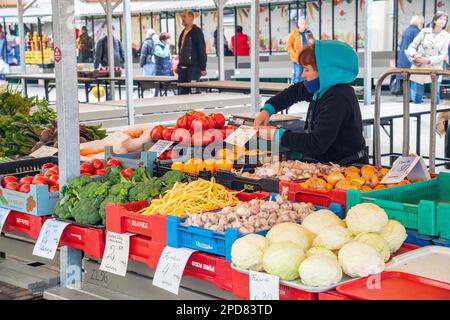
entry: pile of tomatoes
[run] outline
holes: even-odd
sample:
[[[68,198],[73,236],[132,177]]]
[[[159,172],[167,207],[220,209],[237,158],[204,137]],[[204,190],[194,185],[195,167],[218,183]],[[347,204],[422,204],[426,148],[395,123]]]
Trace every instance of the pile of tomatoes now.
[[[176,142],[181,144],[194,145],[207,145],[216,142],[220,142],[226,139],[236,128],[233,126],[225,126],[225,115],[218,113],[207,115],[203,112],[193,111],[194,112],[189,112],[179,118],[173,128],[160,125],[154,127],[151,132],[151,139],[155,141],[163,139]]]
[[[1,184],[3,188],[20,192],[27,193],[30,191],[30,185],[47,185],[50,192],[59,192],[59,167],[52,163],[47,163],[42,166],[42,169],[47,169],[44,174],[38,174],[34,176],[25,176],[19,180],[14,176],[6,176],[2,178]]]
[[[93,176],[97,175],[100,176],[105,176],[106,172],[106,169],[110,167],[121,167],[121,162],[118,160],[114,159],[110,159],[106,162],[106,166],[103,161],[98,159],[94,159],[91,163],[84,163],[80,165],[80,172],[82,175]]]

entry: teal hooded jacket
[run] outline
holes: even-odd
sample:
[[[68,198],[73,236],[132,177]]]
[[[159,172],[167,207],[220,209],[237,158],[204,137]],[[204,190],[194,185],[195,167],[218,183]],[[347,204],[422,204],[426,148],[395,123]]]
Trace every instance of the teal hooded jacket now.
[[[266,111],[271,115],[288,108],[297,102],[304,101],[310,102],[304,133],[297,133],[280,129],[275,134],[275,139],[284,146],[298,152],[321,161],[329,161],[338,162],[352,156],[365,149],[365,141],[362,134],[363,128],[359,104],[353,88],[349,85],[354,82],[359,71],[357,54],[350,46],[340,41],[323,40],[314,42],[315,55],[320,84],[319,90],[313,93],[309,92],[303,83],[295,84],[268,100],[262,109]]]

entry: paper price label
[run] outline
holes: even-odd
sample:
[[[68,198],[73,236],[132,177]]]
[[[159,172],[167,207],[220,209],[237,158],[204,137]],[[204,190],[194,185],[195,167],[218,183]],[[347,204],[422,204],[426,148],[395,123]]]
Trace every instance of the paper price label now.
[[[129,255],[130,243],[130,237],[134,234],[121,234],[108,231],[107,234],[105,249],[103,257],[100,268],[100,270],[119,275],[124,277],[126,275]]]
[[[71,223],[61,221],[54,219],[50,219],[45,221],[35,245],[33,249],[33,255],[39,256],[45,258],[52,260],[56,253],[61,236],[64,230]]]
[[[256,130],[252,127],[242,125],[244,126],[241,126],[228,136],[225,140],[225,142],[231,144],[241,147],[245,146],[245,144],[257,134],[257,130]]]
[[[170,148],[170,147],[173,143],[173,141],[163,140],[158,140],[150,149],[149,151],[154,152],[157,154],[157,158],[158,157],[168,149]]]
[[[174,294],[178,295],[180,282],[187,262],[192,254],[195,250],[184,248],[178,248],[166,247],[163,252],[159,260],[155,273],[153,280],[153,285],[168,291]]]
[[[387,184],[391,184],[398,183],[402,181],[406,178],[413,181],[416,180],[427,180],[431,179],[430,175],[424,162],[422,157],[414,156],[408,157],[399,157],[395,162],[390,170],[383,179],[380,183]]]
[[[8,217],[11,210],[3,208],[0,208],[0,232],[1,232],[6,221]]]
[[[250,300],[279,300],[279,277],[267,274],[254,271],[250,271],[249,278]]]
[[[58,151],[58,149],[53,147],[43,146],[42,147],[30,154],[30,156],[34,157],[35,158],[47,157],[55,155]]]

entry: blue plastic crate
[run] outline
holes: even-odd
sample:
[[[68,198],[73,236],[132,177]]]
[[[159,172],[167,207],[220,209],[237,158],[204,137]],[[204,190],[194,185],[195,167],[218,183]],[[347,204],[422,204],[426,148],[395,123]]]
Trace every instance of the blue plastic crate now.
[[[229,228],[224,232],[219,232],[198,227],[184,225],[184,221],[188,218],[181,218],[169,215],[166,222],[167,226],[167,245],[175,248],[184,247],[189,248],[225,257],[227,261],[231,261],[231,247],[235,241],[244,235],[239,233],[239,229]],[[342,219],[344,215],[343,207],[337,204],[333,204],[327,208],[325,207],[315,206],[317,210],[324,209],[328,209],[336,213]],[[257,234],[265,236],[268,230],[264,230],[255,233]]]
[[[450,249],[450,240],[440,238],[436,238],[432,240],[435,245],[443,246],[445,247],[449,247]]]
[[[156,159],[156,153],[147,151],[139,152],[135,152],[124,154],[114,154],[112,146],[106,146],[105,149],[105,154],[104,158],[106,162],[110,159],[115,159],[120,161],[123,168],[129,168],[136,169],[140,167],[145,167],[152,176],[153,172],[153,166]]]
[[[419,246],[427,246],[436,244],[433,241],[434,238],[432,237],[419,234],[417,231],[411,229],[407,229],[407,238],[404,242],[412,244]]]

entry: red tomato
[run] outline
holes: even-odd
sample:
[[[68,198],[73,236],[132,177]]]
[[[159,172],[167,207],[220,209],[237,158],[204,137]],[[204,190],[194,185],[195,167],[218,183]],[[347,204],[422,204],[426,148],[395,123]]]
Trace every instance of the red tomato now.
[[[210,125],[210,121],[205,117],[201,117],[203,118],[199,118],[192,121],[191,126],[191,131],[196,132],[208,130]]]
[[[24,184],[20,186],[19,191],[19,192],[28,193],[30,190],[30,184]]]
[[[32,183],[32,184],[37,185],[42,185],[49,184],[49,179],[47,177],[43,176],[36,175],[33,180]]]
[[[20,188],[20,184],[17,182],[8,182],[5,186],[5,188],[10,190],[19,191]]]
[[[81,173],[81,174],[86,176],[90,176],[94,175],[88,172]]]
[[[215,123],[215,128],[220,129],[224,127],[226,119],[224,115],[219,113],[214,113],[216,114],[212,114],[211,116],[213,119]]]
[[[126,178],[132,177],[130,176],[133,174],[134,170],[131,168],[128,168],[121,170],[121,174]]]
[[[218,129],[209,129],[203,134],[207,137],[203,139],[211,140],[210,141],[211,143],[215,142],[216,143],[222,143],[223,141],[223,136],[222,132]]]
[[[162,134],[164,127],[161,125],[156,125],[152,130],[150,134],[151,138],[151,140],[155,141],[163,139],[162,138]]]
[[[178,128],[174,130],[172,137],[173,141],[176,142],[184,144],[190,144],[191,142],[191,135],[189,131],[186,129]]]
[[[22,178],[19,183],[21,184],[19,185],[31,184],[33,180],[34,177],[30,176],[26,176]]]
[[[176,128],[187,129],[189,129],[192,121],[193,119],[192,117],[186,114],[186,115],[179,117],[176,123]]]
[[[59,192],[59,185],[51,185],[53,186],[49,186],[49,191],[52,192]]]
[[[162,139],[170,141],[172,141],[172,135],[174,131],[174,129],[172,128],[164,128],[162,132]]]
[[[210,133],[200,131],[195,133],[194,134],[192,137],[192,144],[196,146],[207,145],[211,143],[212,137]]]
[[[107,166],[105,167],[111,167],[111,166],[115,167],[119,167],[121,166],[121,162],[119,160],[115,159],[109,159],[107,162]]]
[[[104,169],[100,169],[96,170],[94,174],[97,175],[101,176],[105,176],[106,172],[106,169],[102,168]]]
[[[49,177],[49,181],[51,185],[54,185],[58,183],[59,177],[58,175],[53,175]]]
[[[158,160],[167,160],[167,152],[166,152],[162,154],[158,157]]]
[[[53,167],[45,172],[44,176],[48,177],[52,175],[58,175],[59,173],[59,169],[56,165],[55,167]]]
[[[215,121],[214,121],[213,117],[209,116],[206,116],[207,121],[208,119],[209,125],[209,129],[212,129],[216,127]]]
[[[84,164],[81,164],[80,168],[80,172],[83,173],[93,173],[95,170],[93,166],[91,164],[87,163],[82,163]]]
[[[95,170],[103,169],[104,168],[104,164],[102,160],[98,159],[94,159],[92,163],[92,167],[93,166]]]
[[[166,159],[169,160],[177,159],[179,156],[178,151],[174,150],[171,150],[166,153]]]
[[[46,169],[51,168],[55,166],[55,164],[51,163],[45,163],[42,167],[42,169]]]
[[[18,179],[14,176],[5,176],[2,180],[2,186],[5,187],[6,187],[7,184],[11,182],[18,182]]]
[[[193,111],[186,113],[191,116],[192,117],[194,118],[192,119],[197,119],[203,117],[204,117],[207,115],[203,112],[196,111]]]

